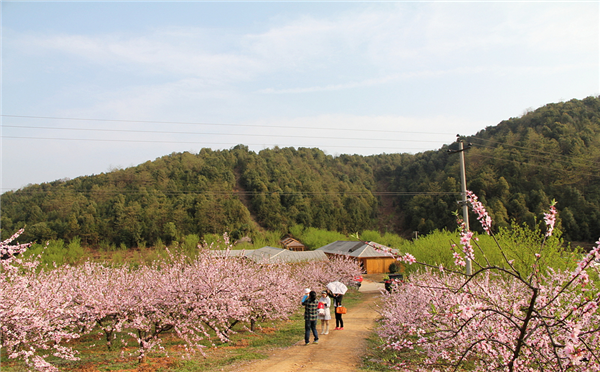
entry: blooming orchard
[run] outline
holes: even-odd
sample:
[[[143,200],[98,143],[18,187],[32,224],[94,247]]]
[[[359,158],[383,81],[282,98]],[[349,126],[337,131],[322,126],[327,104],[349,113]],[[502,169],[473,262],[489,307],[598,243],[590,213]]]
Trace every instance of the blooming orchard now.
[[[404,370],[442,371],[463,368],[494,371],[600,371],[600,291],[589,275],[599,276],[592,263],[600,259],[600,242],[571,270],[542,269],[545,242],[552,234],[556,220],[556,210],[553,203],[545,218],[546,232],[543,242],[534,255],[534,268],[529,274],[517,270],[513,260],[507,257],[499,244],[505,261],[503,265],[491,265],[484,255],[481,262],[474,261],[471,233],[461,225],[461,237],[462,253],[455,252],[456,265],[463,266],[466,257],[472,260],[478,269],[468,276],[456,271],[441,268],[437,274],[433,269],[434,265],[426,264],[426,271],[413,275],[406,284],[396,286],[391,294],[385,294],[381,305],[382,325],[378,332],[385,342],[385,347],[395,351],[400,358],[404,355],[413,355],[398,362],[398,367]],[[489,216],[474,194],[468,192],[468,200],[487,234],[493,235]],[[397,258],[411,264],[415,259],[405,255]]]
[[[78,313],[81,307],[74,301],[73,292],[60,281],[61,274],[59,270],[48,272],[36,272],[37,261],[22,261],[17,255],[25,250],[29,245],[22,245],[10,246],[9,244],[20,235],[21,231],[0,244],[3,255],[1,262],[0,277],[0,335],[2,342],[2,349],[12,358],[22,358],[30,365],[40,370],[53,370],[52,366],[44,360],[48,353],[67,359],[76,359],[75,353],[70,348],[62,346],[62,342],[80,337],[75,330],[79,323],[80,317]]]
[[[2,348],[9,358],[21,358],[31,367],[41,371],[53,371],[57,369],[45,360],[50,355],[68,359],[77,359],[77,354],[67,342],[90,332],[99,332],[104,335],[109,349],[118,333],[128,335],[137,341],[140,361],[154,348],[161,348],[161,335],[169,331],[184,341],[189,352],[202,351],[202,341],[228,341],[235,324],[240,323],[255,325],[264,320],[285,319],[298,309],[301,290],[307,286],[317,287],[333,280],[347,281],[360,272],[359,264],[346,260],[292,264],[269,264],[242,259],[227,253],[218,257],[205,247],[200,247],[195,259],[170,254],[167,259],[137,268],[126,265],[114,266],[91,262],[76,266],[64,266],[51,269],[39,269],[37,259],[27,261],[15,258],[14,254],[23,251],[27,246],[8,246],[16,236],[2,243],[2,252],[8,256],[2,261],[0,315]]]

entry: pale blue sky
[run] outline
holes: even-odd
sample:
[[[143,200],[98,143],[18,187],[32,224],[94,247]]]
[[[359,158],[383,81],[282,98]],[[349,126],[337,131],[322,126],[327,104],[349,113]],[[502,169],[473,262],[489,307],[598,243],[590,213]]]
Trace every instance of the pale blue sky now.
[[[599,94],[599,2],[266,2],[34,2],[2,1],[2,192],[36,183],[105,172],[115,168],[132,166],[173,152],[198,151],[202,148],[227,149],[242,143],[257,151],[275,146],[318,147],[330,155],[432,151],[454,141],[457,133],[468,135],[548,103]]]

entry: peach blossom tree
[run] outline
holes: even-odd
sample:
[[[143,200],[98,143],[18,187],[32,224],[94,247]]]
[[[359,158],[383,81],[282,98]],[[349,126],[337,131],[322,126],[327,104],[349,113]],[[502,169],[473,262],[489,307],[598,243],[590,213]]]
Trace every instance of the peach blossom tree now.
[[[479,245],[461,220],[460,243],[462,250],[454,254],[456,267],[463,267],[468,258],[474,263],[473,275],[466,275],[460,271],[422,263],[428,269],[411,277],[407,283],[395,287],[391,294],[384,293],[381,307],[382,323],[378,332],[387,349],[397,352],[399,356],[411,353],[413,357],[398,361],[397,367],[406,370],[440,371],[466,369],[497,371],[600,371],[600,291],[597,286],[598,272],[593,263],[600,261],[600,242],[570,270],[559,270],[544,266],[544,244],[554,231],[557,213],[553,203],[545,217],[546,231],[540,246],[533,255],[533,268],[527,272],[519,269],[514,260],[507,256],[498,241],[494,238],[504,258],[503,265],[492,265],[482,252],[478,261],[473,249]],[[468,192],[468,200],[485,232],[493,237],[492,222],[483,206],[472,192]],[[410,264],[417,262],[409,253],[397,258]]]

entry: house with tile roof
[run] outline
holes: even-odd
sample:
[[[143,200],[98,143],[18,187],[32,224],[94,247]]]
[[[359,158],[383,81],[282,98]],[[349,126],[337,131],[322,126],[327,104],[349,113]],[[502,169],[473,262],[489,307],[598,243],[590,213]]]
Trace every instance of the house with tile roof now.
[[[307,249],[306,248],[302,243],[295,239],[290,237],[286,237],[280,241],[280,244],[286,249],[293,251],[304,251]]]
[[[361,265],[366,274],[385,273],[389,272],[389,266],[393,263],[397,262],[392,254],[375,249],[374,247],[381,247],[390,250],[396,254],[398,251],[374,242],[346,241],[336,241],[319,248],[314,251],[323,251],[328,257],[337,256],[343,256],[350,257],[358,261]]]

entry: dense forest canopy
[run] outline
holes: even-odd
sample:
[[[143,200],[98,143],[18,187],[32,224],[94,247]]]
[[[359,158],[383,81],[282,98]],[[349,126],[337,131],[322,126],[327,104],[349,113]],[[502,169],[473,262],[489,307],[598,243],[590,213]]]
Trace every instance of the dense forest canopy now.
[[[242,144],[221,152],[203,148],[199,153],[175,153],[133,167],[95,175],[34,185],[1,194],[1,219],[3,239],[19,228],[27,225],[23,238],[32,241],[80,238],[86,244],[95,245],[105,242],[130,246],[151,245],[159,240],[168,243],[188,234],[230,233],[235,239],[261,229],[287,231],[291,226],[300,225],[350,233],[370,229],[397,233],[409,238],[414,230],[424,235],[436,229],[455,229],[456,223],[453,214],[460,198],[459,156],[451,151],[456,143],[438,150],[415,154],[347,155],[331,156],[316,148],[276,148],[253,152]],[[567,240],[592,242],[600,236],[600,97],[588,97],[584,99],[546,105],[521,117],[507,120],[462,140],[472,144],[466,153],[467,187],[476,193],[487,207],[497,227],[508,226],[511,220],[532,225],[537,224],[553,199],[558,200],[559,222]]]

